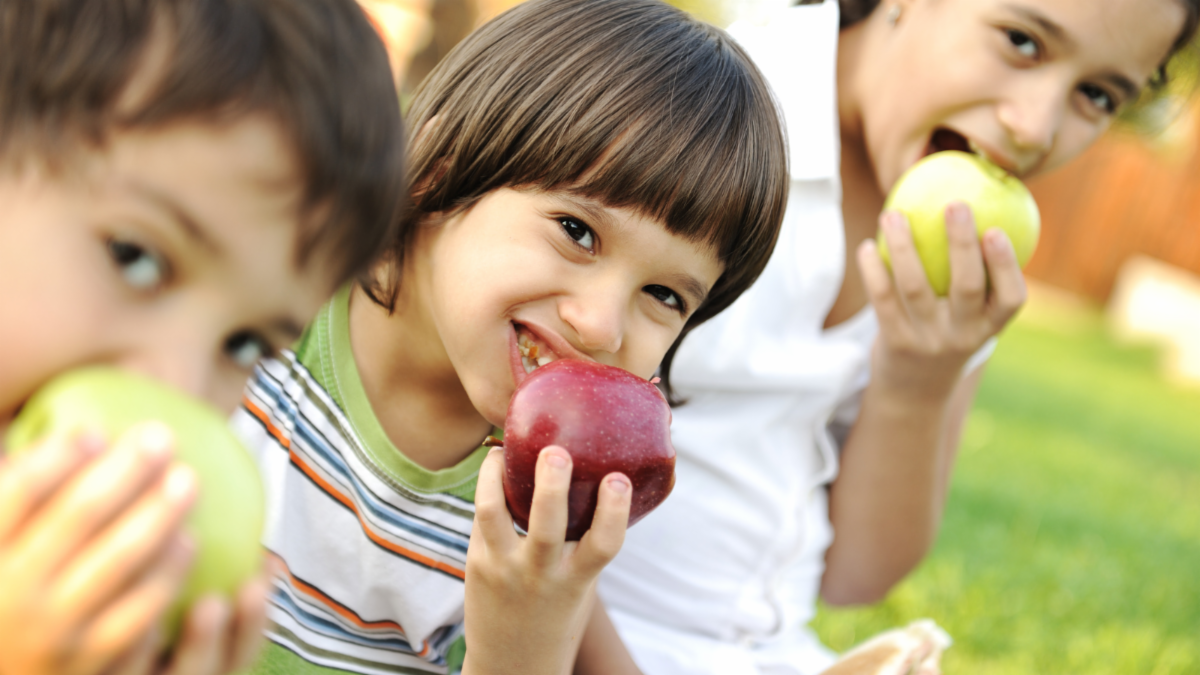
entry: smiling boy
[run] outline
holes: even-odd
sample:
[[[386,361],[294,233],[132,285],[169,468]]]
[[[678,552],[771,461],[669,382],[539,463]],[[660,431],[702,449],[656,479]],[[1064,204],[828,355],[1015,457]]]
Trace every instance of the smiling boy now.
[[[393,237],[397,195],[403,193],[401,122],[384,50],[354,0],[12,0],[0,14],[0,438],[27,399],[52,377],[79,366],[107,363],[154,376],[229,412],[235,407],[246,377],[259,357],[286,348],[336,287],[361,271],[375,251]],[[249,583],[234,603],[206,598],[190,614],[173,656],[161,665],[155,627],[186,571],[193,548],[179,526],[198,489],[190,470],[171,464],[171,435],[162,425],[146,424],[111,446],[86,430],[14,459],[0,462],[0,674],[124,672],[215,673],[246,665],[260,640],[264,587]]]

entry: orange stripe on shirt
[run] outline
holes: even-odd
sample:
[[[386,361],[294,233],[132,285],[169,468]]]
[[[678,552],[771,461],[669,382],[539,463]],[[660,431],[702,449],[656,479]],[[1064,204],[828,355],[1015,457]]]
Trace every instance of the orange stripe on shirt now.
[[[290,440],[284,437],[281,431],[270,422],[268,415],[245,396],[243,404],[249,412],[262,422],[270,434],[284,447],[288,449],[291,461],[325,492],[348,508],[356,515],[365,534],[373,541],[384,548],[410,560],[441,571],[460,579],[465,579],[465,571],[405,548],[380,536],[363,517],[352,500],[327,481],[292,450]]]

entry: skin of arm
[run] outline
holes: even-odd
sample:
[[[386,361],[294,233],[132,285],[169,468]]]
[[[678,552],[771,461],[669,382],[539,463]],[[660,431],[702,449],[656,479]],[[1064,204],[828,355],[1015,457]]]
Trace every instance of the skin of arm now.
[[[592,611],[588,626],[581,642],[573,671],[574,675],[643,675],[634,662],[607,613],[603,603],[597,598],[593,605]]]
[[[879,318],[880,332],[871,354],[872,379],[863,395],[861,412],[842,449],[842,470],[830,489],[830,518],[837,535],[827,554],[821,596],[833,605],[877,602],[920,562],[934,541],[963,424],[981,377],[981,368],[963,376],[962,369],[972,354],[1006,325],[1026,299],[1026,288],[1010,244],[999,230],[977,237],[969,209],[958,203],[947,208],[947,230],[950,241],[952,282],[949,297],[938,300],[929,288],[902,215],[885,212],[880,221],[893,255],[892,274],[883,266],[873,241],[866,241],[858,248],[858,262],[869,298]]]

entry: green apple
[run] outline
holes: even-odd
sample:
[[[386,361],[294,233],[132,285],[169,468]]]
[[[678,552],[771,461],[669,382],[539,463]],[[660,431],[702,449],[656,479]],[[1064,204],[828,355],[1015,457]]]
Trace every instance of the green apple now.
[[[896,210],[904,214],[909,222],[916,249],[932,288],[937,295],[946,296],[950,283],[949,251],[945,225],[945,207],[953,201],[965,202],[971,209],[979,235],[992,228],[1002,229],[1012,242],[1019,265],[1023,267],[1032,256],[1040,233],[1040,215],[1035,201],[1023,182],[983,157],[961,151],[943,151],[925,157],[909,169],[895,184],[884,205],[884,210]],[[877,244],[884,262],[890,267],[890,258],[884,237],[880,231]]]
[[[154,420],[170,426],[176,439],[175,457],[194,469],[201,489],[184,525],[196,545],[196,555],[181,594],[165,616],[168,633],[174,635],[184,612],[201,594],[216,593],[231,597],[241,585],[261,570],[261,539],[265,505],[264,490],[255,462],[230,430],[224,416],[206,404],[157,381],[110,367],[91,367],[65,373],[41,388],[25,405],[7,433],[6,442],[10,452],[17,454],[48,434],[82,428],[103,430],[112,440],[137,423]]]

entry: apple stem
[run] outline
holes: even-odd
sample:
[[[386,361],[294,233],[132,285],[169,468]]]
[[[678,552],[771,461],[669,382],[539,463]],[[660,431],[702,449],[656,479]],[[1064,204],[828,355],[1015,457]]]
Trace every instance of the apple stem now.
[[[483,441],[482,445],[486,447],[499,447],[503,446],[503,441],[500,439],[492,435],[488,435]]]

